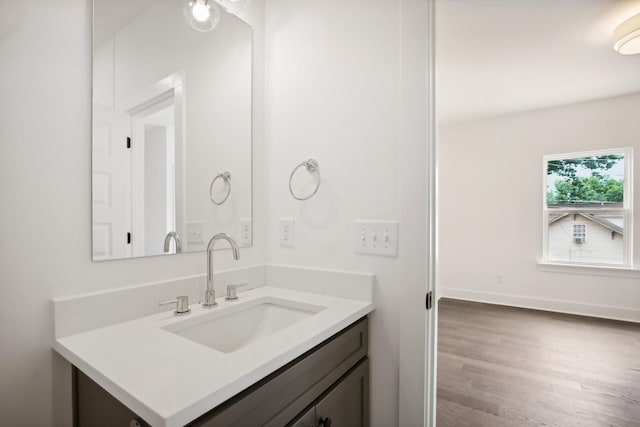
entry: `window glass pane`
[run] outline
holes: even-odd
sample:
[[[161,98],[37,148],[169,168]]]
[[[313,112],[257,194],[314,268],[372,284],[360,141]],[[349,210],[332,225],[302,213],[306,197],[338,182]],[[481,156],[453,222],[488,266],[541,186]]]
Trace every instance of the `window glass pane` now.
[[[548,214],[548,259],[552,261],[584,263],[609,264],[624,264],[624,231],[625,227],[624,214],[615,212],[611,213],[600,213],[596,211],[580,211],[576,212],[553,212]]]
[[[551,208],[556,207],[622,207],[624,199],[624,185],[625,157],[623,153],[605,155],[551,160],[547,160],[547,177],[546,181],[547,201],[547,207]]]

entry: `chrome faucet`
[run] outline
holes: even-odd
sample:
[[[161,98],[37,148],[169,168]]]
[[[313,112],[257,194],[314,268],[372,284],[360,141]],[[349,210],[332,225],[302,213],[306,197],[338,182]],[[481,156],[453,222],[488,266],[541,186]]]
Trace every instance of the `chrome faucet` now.
[[[170,249],[170,244],[172,239],[176,241],[175,242],[176,253],[180,253],[181,251],[181,241],[179,235],[174,231],[170,231],[166,236],[164,242],[164,253],[168,253]]]
[[[225,233],[220,233],[213,236],[210,240],[207,246],[207,287],[205,293],[205,302],[201,305],[206,308],[211,308],[217,305],[215,301],[215,292],[213,284],[213,250],[216,242],[221,239],[227,240],[231,246],[233,256],[235,260],[239,260],[239,252],[238,245],[232,237]]]

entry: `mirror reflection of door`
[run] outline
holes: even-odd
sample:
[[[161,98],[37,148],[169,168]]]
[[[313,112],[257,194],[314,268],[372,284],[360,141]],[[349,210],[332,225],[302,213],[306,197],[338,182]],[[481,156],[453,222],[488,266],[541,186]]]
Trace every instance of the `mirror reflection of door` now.
[[[175,197],[176,155],[176,113],[174,92],[170,91],[131,110],[132,146],[132,228],[133,232],[132,249],[134,256],[142,256],[159,255],[164,253],[164,241],[167,234],[176,230],[176,201]],[[175,241],[171,243],[170,253],[176,253]]]
[[[113,108],[95,102],[93,112],[93,192],[92,196],[93,210],[93,256],[95,260],[127,257],[131,256],[131,248],[128,242],[128,235],[132,219],[127,214],[130,210],[130,157],[126,145],[128,118],[126,114],[117,111]]]

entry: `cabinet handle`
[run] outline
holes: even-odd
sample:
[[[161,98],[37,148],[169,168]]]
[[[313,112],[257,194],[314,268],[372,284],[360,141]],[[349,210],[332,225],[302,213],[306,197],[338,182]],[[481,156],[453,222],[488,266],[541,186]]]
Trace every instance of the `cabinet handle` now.
[[[319,422],[319,426],[317,427],[331,427],[332,423],[332,419],[329,417],[320,417]]]

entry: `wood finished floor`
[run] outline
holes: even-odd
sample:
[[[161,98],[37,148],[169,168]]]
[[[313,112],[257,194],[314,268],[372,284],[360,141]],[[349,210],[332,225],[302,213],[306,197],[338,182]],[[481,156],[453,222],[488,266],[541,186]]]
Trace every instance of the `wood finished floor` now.
[[[581,427],[611,426],[620,427],[640,427],[640,325],[636,324],[469,302],[441,299],[439,305],[437,416],[437,427],[465,427],[470,426],[503,427],[536,426]]]

